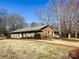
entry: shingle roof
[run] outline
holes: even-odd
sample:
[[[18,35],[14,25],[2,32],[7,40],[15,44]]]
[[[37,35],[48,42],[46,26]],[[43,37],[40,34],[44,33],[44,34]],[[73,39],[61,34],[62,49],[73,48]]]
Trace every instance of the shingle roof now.
[[[10,32],[13,33],[23,32],[32,31],[38,31],[47,26],[49,25],[44,25],[42,26],[30,27],[24,28],[17,30]]]

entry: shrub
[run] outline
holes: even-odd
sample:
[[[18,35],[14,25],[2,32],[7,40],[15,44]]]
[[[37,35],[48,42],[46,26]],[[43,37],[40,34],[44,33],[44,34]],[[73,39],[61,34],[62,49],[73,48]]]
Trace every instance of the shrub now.
[[[37,32],[34,36],[34,39],[41,39],[41,35],[38,33]]]
[[[47,36],[43,36],[43,39],[47,39]]]

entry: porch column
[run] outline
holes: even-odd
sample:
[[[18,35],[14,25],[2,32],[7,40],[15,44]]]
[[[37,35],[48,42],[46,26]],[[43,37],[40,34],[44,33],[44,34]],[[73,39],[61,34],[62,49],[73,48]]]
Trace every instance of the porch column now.
[[[13,34],[11,34],[11,38],[13,38]]]
[[[23,37],[26,37],[26,35],[27,34],[23,33]]]
[[[22,34],[21,33],[19,34],[20,38],[22,38]]]
[[[54,32],[53,31],[53,36],[55,36]]]

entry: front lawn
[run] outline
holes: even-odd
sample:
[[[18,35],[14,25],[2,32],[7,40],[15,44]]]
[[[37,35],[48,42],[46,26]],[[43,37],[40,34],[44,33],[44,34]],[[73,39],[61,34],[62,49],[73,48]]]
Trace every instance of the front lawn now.
[[[41,42],[37,42],[32,40],[33,41],[25,40],[1,40],[0,43],[0,59],[67,59],[67,55],[66,54],[68,53],[69,49],[68,47],[59,45],[45,43]]]

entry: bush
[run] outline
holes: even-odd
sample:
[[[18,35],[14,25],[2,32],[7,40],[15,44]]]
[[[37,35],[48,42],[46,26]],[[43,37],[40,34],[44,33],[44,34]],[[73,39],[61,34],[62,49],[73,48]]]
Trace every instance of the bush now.
[[[47,36],[43,36],[43,39],[47,39]]]
[[[68,36],[68,34],[66,33],[61,33],[61,37],[63,38],[67,38]]]
[[[34,36],[34,39],[41,39],[41,35],[38,33],[37,32]]]

